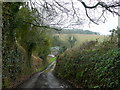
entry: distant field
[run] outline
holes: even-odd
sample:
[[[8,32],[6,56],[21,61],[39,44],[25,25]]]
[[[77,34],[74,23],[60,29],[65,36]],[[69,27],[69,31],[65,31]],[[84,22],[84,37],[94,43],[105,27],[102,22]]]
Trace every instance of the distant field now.
[[[55,36],[59,36],[61,40],[66,41],[68,41],[66,40],[70,37],[68,36],[74,36],[77,40],[78,41],[74,44],[78,46],[84,42],[92,40],[94,40],[98,39],[99,42],[101,42],[106,38],[109,36],[101,35],[95,35],[81,34],[55,34]]]

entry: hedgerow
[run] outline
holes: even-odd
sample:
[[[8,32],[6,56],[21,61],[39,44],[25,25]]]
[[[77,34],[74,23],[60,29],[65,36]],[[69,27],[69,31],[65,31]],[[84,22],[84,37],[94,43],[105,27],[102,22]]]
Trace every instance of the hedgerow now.
[[[69,50],[65,52],[57,58],[57,62],[55,70],[55,75],[60,78],[65,79],[70,81],[74,84],[78,86],[81,86],[85,88],[120,88],[120,49],[115,46],[115,43],[114,45],[108,41],[106,41],[101,44],[99,44],[91,45],[89,48],[89,44],[90,42],[85,45],[85,44],[82,46],[76,49]]]

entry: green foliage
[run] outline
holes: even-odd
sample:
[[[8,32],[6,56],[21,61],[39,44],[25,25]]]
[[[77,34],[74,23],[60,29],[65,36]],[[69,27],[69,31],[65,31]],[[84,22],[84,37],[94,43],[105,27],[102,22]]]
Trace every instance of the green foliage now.
[[[52,45],[54,46],[58,46],[62,44],[62,42],[59,37],[60,36],[54,36],[53,38]]]
[[[60,53],[64,52],[68,47],[69,49],[69,43],[67,42],[65,42],[58,37],[60,36],[53,36],[52,41],[52,45],[53,47],[58,46],[60,47],[60,52],[59,50]]]
[[[72,48],[77,40],[74,36],[70,36],[68,40],[69,44],[70,42],[71,48]]]
[[[49,52],[49,49],[51,45],[50,30],[47,29],[43,27],[36,27],[35,25],[32,25],[32,23],[34,24],[35,20],[38,18],[35,14],[35,10],[31,11],[28,6],[23,5],[24,3],[16,3],[18,2],[13,3],[9,3],[5,2],[6,3],[3,3],[3,39],[2,37],[3,43],[2,49],[3,53],[3,88],[7,88],[10,87],[12,81],[13,83],[16,79],[25,75],[31,75],[33,72],[34,71],[32,65],[33,63],[31,58],[32,54],[36,54],[36,56],[41,55],[43,56],[43,59],[45,59]],[[21,6],[21,8],[19,8],[20,6]],[[47,63],[46,65],[48,65]]]
[[[104,41],[104,42],[98,45],[91,42],[86,43],[88,44],[83,44],[80,48],[72,49],[65,52],[57,58],[57,62],[55,70],[55,73],[58,77],[69,80],[73,82],[79,86],[81,86],[87,88],[116,88],[116,89],[120,88],[120,69],[119,71],[120,65],[120,49],[118,49],[114,43],[110,43],[109,41]],[[111,46],[113,47],[110,47]]]
[[[2,81],[3,85],[2,87],[8,87],[10,84],[10,80],[6,77],[7,78],[3,78],[3,83]]]
[[[54,58],[50,58],[50,62],[52,62],[56,60],[56,57],[52,57]]]
[[[45,61],[46,57],[49,53],[50,52],[49,50],[51,43],[50,39],[50,35],[49,34],[47,34],[51,32],[49,31],[45,28],[35,27],[37,26],[31,26],[31,22],[32,24],[33,22],[36,18],[33,12],[30,11],[29,8],[26,8],[24,7],[20,9],[17,15],[16,20],[17,24],[19,24],[19,25],[16,29],[16,39],[20,44],[26,51],[28,56],[28,62],[26,62],[30,65],[28,66],[31,66],[31,62],[30,59],[32,58],[30,58],[32,54],[32,52],[34,53]]]
[[[35,49],[34,50],[35,53],[37,53],[37,57],[38,56],[44,60],[46,63],[47,58],[46,60],[48,54],[50,53],[51,42],[51,38],[49,34],[47,34],[49,33],[45,31],[40,34],[41,39],[40,37],[40,43],[38,44],[37,45]]]
[[[18,75],[22,73],[21,64],[24,63],[23,60],[24,56],[22,52],[20,51],[19,50],[17,47],[15,40],[15,36],[14,29],[16,28],[14,19],[19,10],[19,8],[22,3],[10,3],[4,2],[3,5],[3,13],[2,11],[3,17],[3,24],[2,39],[3,40],[2,45],[2,50],[3,66],[2,65],[3,70],[2,77],[3,81],[2,86],[3,84],[3,88],[8,87],[11,81],[14,81],[17,77]]]
[[[117,42],[117,38],[118,30],[114,29],[112,29],[111,31],[110,29],[111,35],[110,36],[111,42],[115,42],[113,43]]]

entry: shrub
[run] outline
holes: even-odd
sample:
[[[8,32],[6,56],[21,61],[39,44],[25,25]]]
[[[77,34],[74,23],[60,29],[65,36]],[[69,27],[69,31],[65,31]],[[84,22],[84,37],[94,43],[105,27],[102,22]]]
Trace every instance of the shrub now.
[[[89,43],[85,44],[84,42],[83,46],[80,47],[73,50],[72,49],[65,52],[57,58],[57,64],[55,69],[55,73],[58,77],[73,81],[76,81],[74,82],[78,84],[76,85],[82,85],[83,87],[94,88],[119,88],[120,86],[120,69],[119,71],[120,65],[120,49],[113,47],[109,47],[112,46],[116,46],[108,41],[102,43],[95,48],[96,44],[92,45],[91,46],[91,42],[89,47]]]

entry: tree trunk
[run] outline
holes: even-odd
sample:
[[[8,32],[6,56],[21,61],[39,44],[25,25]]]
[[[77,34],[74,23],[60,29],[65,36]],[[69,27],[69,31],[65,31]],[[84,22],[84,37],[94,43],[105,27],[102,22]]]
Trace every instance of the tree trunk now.
[[[118,29],[118,48],[120,48],[120,29]]]
[[[27,45],[27,51],[26,49],[27,53],[27,64],[30,69],[32,66],[32,62],[31,58],[32,54],[32,50],[34,45],[32,43]]]
[[[118,16],[118,48],[120,48],[120,16]],[[120,6],[118,9],[118,13],[120,14]],[[120,0],[119,0],[119,1],[120,1]]]

